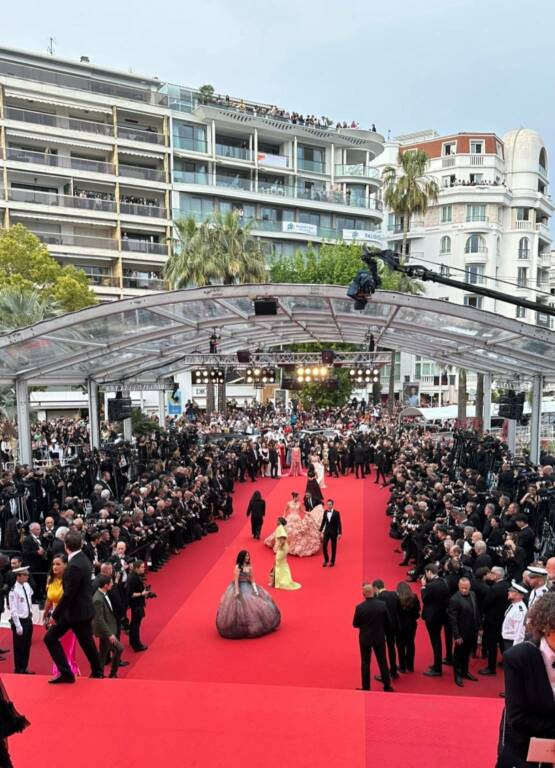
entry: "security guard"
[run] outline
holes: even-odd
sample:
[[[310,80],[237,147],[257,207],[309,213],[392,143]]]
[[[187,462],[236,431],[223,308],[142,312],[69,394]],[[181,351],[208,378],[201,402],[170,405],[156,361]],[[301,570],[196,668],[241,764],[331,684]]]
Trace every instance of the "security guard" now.
[[[545,568],[538,566],[528,566],[528,580],[532,589],[531,589],[528,601],[528,608],[530,609],[537,600],[543,595],[549,591],[547,580],[548,573]]]
[[[16,580],[9,594],[10,621],[13,639],[14,665],[14,673],[19,674],[34,674],[27,669],[29,660],[33,631],[32,614],[32,601],[33,591],[28,583],[29,575],[29,566],[23,566],[13,570]]]
[[[525,637],[527,609],[524,599],[529,592],[524,586],[512,581],[508,591],[508,597],[511,604],[506,610],[502,626],[502,636],[505,650],[515,644],[523,641]]]

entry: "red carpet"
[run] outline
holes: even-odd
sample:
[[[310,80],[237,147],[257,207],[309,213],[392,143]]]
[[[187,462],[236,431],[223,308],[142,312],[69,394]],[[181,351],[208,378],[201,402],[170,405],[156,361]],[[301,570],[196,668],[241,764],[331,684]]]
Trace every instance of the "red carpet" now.
[[[370,482],[349,478],[329,479],[327,492],[341,511],[344,529],[334,570],[321,568],[321,558],[289,558],[294,579],[303,587],[293,593],[271,590],[282,611],[282,627],[272,635],[252,641],[223,641],[215,630],[215,615],[219,599],[231,579],[236,553],[244,547],[251,551],[257,580],[265,586],[273,555],[267,546],[252,540],[244,511],[254,487],[260,488],[268,504],[263,536],[271,532],[293,490],[304,491],[305,478],[286,478],[239,485],[234,499],[235,517],[221,525],[221,531],[191,546],[149,579],[160,598],[148,604],[143,640],[151,646],[145,654],[124,654],[132,663],[121,681],[80,679],[75,686],[51,689],[43,677],[4,676],[5,683],[17,704],[34,724],[25,734],[11,739],[16,768],[30,764],[31,756],[41,754],[70,711],[72,722],[79,723],[79,752],[82,768],[97,766],[210,766],[225,765],[282,766],[285,761],[292,766],[428,766],[449,759],[469,768],[488,768],[493,764],[501,700],[496,697],[503,681],[484,677],[460,690],[454,685],[449,667],[441,680],[424,678],[421,673],[430,663],[430,648],[424,628],[419,629],[416,672],[395,681],[396,694],[356,692],[359,676],[357,634],[350,624],[362,580],[380,577],[393,589],[406,572],[397,566],[396,542],[387,536],[389,522],[383,512],[387,493]],[[476,711],[486,725],[466,757],[460,741],[462,723],[476,720]],[[32,654],[32,669],[46,675],[50,665],[37,632]],[[57,768],[70,764],[70,758],[56,757]]]

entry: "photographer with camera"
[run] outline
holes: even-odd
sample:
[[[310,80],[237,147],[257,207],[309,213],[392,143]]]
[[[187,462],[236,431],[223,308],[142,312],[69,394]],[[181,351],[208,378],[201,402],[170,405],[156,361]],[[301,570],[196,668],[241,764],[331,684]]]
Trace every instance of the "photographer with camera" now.
[[[129,634],[129,641],[132,648],[135,652],[139,652],[147,650],[147,646],[143,644],[140,638],[140,630],[141,624],[145,616],[145,611],[146,599],[155,598],[156,594],[151,591],[149,586],[145,582],[145,563],[141,560],[135,560],[132,564],[127,583],[127,591],[131,615]]]

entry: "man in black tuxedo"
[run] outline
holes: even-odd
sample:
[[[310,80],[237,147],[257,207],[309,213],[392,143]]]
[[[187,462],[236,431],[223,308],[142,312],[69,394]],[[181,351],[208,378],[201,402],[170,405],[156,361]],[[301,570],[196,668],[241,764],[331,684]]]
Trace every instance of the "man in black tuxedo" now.
[[[469,672],[469,663],[471,652],[475,645],[479,626],[479,616],[476,597],[471,590],[471,581],[466,577],[462,577],[458,584],[458,591],[450,598],[447,610],[451,625],[455,645],[453,659],[455,682],[459,687],[463,686],[462,678],[476,682],[477,678]]]
[[[41,538],[41,528],[40,524],[35,522],[30,524],[29,529],[29,534],[23,538],[22,545],[22,552],[24,564],[29,567],[30,571],[34,574],[36,584],[35,597],[39,600],[44,600],[45,595],[46,577],[48,569],[48,563],[45,550],[42,544]]]
[[[400,632],[400,600],[396,591],[386,590],[383,580],[376,579],[371,583],[376,591],[376,598],[385,603],[388,612],[389,620],[389,626],[386,630],[386,642],[388,654],[391,679],[396,680],[399,676],[397,669],[396,642],[398,636]]]
[[[479,671],[479,675],[495,675],[497,667],[497,649],[499,648],[502,655],[504,649],[502,633],[502,627],[506,611],[510,604],[508,596],[509,584],[505,579],[505,573],[503,568],[496,566],[491,569],[491,573],[485,577],[485,589],[482,602],[483,620],[483,629],[482,648],[487,654],[487,666]]]
[[[361,672],[362,690],[370,691],[370,666],[372,650],[374,650],[381,674],[381,680],[384,686],[384,691],[392,692],[385,650],[385,639],[386,633],[389,629],[389,617],[386,605],[383,601],[376,599],[376,592],[371,584],[365,583],[363,587],[364,601],[356,606],[353,622],[353,627],[359,629],[359,641],[361,660]]]
[[[334,502],[330,498],[327,502],[327,508],[323,516],[320,530],[323,542],[323,550],[324,558],[323,567],[327,567],[329,562],[330,568],[335,565],[337,546],[337,542],[342,534],[342,529],[340,513],[334,509]],[[328,543],[331,542],[331,562],[328,553]]]
[[[102,678],[103,672],[98,652],[93,638],[92,621],[95,614],[91,592],[91,580],[92,566],[88,557],[81,551],[82,545],[81,533],[71,532],[65,536],[65,547],[68,558],[68,564],[63,577],[63,595],[52,615],[52,623],[45,636],[44,641],[60,674],[48,682],[54,684],[75,682],[75,678],[68,664],[60,639],[69,630],[73,631],[91,666],[91,677]]]
[[[422,600],[423,604],[422,617],[425,622],[433,652],[433,663],[424,675],[434,677],[442,675],[442,655],[441,632],[446,620],[446,609],[449,598],[449,589],[445,581],[438,576],[438,567],[434,564],[426,565],[424,576],[422,580]]]
[[[366,478],[365,477],[365,472],[364,468],[365,460],[365,452],[362,443],[358,441],[355,446],[353,452],[355,472],[355,477],[359,479],[359,472],[362,479]]]

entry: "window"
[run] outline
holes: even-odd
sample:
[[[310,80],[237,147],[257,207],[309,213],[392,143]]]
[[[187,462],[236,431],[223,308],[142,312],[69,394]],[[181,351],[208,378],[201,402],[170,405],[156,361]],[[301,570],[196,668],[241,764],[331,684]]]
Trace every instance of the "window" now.
[[[450,277],[450,269],[448,265],[442,264],[440,266],[440,274],[444,277]]]
[[[471,222],[474,221],[486,222],[486,208],[485,204],[467,204],[467,211],[466,220]]]
[[[441,223],[452,223],[452,205],[442,205],[441,208]]]
[[[442,145],[442,155],[444,156],[448,156],[456,154],[456,142],[447,142]]]
[[[496,140],[496,153],[498,157],[503,158],[503,148],[501,142],[500,142]]]
[[[470,154],[483,154],[484,150],[484,142],[481,140],[472,140],[470,143]]]
[[[464,296],[464,305],[475,308],[480,309],[482,308],[482,301],[483,297],[475,295],[469,294]]]
[[[485,243],[483,237],[477,234],[471,234],[467,239],[465,247],[465,253],[477,253],[486,252]]]
[[[483,284],[484,280],[484,265],[480,264],[468,264],[465,269],[465,278],[467,283],[474,284]]]
[[[519,259],[527,259],[530,255],[529,240],[526,236],[519,239],[518,256]]]
[[[517,283],[518,287],[523,288],[527,288],[528,278],[528,267],[517,267]]]
[[[515,207],[516,215],[516,219],[519,221],[527,221],[529,220],[530,212],[530,208],[518,207],[516,209]]]
[[[321,173],[325,173],[325,149],[314,147],[299,145],[297,149],[298,166],[302,169]]]
[[[187,195],[180,193],[180,210],[192,215],[205,216],[209,216],[213,211],[213,202],[212,198],[205,198]]]
[[[442,187],[445,188],[449,188],[451,185],[451,176],[447,175],[442,177]]]
[[[470,176],[470,183],[476,185],[482,184],[483,180],[483,174],[481,173],[471,173]]]
[[[525,307],[517,306],[516,309],[516,317],[520,319],[525,318],[527,313]]]
[[[541,172],[545,175],[547,175],[547,157],[545,148],[541,147],[543,148],[540,150],[539,159],[539,166],[540,172]]]
[[[447,254],[451,252],[451,238],[448,236],[444,236],[441,238],[440,253],[443,254]]]
[[[206,127],[174,122],[173,131],[174,146],[178,148],[201,152],[207,152]]]

